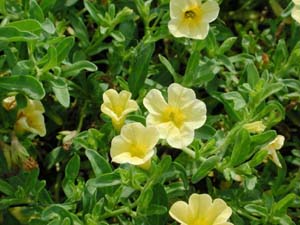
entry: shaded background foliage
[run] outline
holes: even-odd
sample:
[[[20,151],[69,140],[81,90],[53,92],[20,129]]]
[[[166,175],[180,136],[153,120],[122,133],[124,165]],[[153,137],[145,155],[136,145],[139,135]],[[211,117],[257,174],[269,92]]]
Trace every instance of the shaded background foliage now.
[[[208,37],[203,41],[194,41],[182,38],[177,40],[169,34],[167,27],[169,19],[169,0],[147,1],[137,0],[127,1],[25,0],[21,1],[1,0],[0,5],[1,22],[0,31],[0,100],[12,94],[17,94],[18,107],[22,108],[27,97],[41,100],[45,108],[47,135],[41,138],[30,134],[18,138],[31,156],[31,161],[9,168],[3,150],[11,141],[11,133],[16,117],[17,109],[9,112],[0,106],[0,139],[1,143],[0,162],[0,222],[9,224],[173,224],[168,215],[168,209],[173,202],[179,199],[186,200],[192,192],[204,193],[223,198],[233,210],[231,221],[235,224],[299,224],[300,150],[299,130],[300,50],[300,26],[288,16],[293,5],[288,1],[219,1],[221,10],[217,21],[212,24]],[[191,146],[199,159],[193,160],[179,150],[160,144],[151,170],[147,172],[129,165],[118,166],[110,163],[109,152],[111,139],[115,134],[109,119],[100,113],[103,92],[109,88],[130,90],[142,109],[127,119],[145,123],[145,110],[141,103],[148,90],[155,87],[165,92],[167,86],[176,81],[195,90],[198,98],[207,103],[208,119],[205,126],[196,131],[195,139]],[[263,162],[266,155],[259,151],[262,146],[275,138],[276,134],[283,134],[287,140],[279,155],[283,168],[277,168],[271,161]],[[262,134],[251,134],[242,128],[242,124],[263,119],[267,129]]]

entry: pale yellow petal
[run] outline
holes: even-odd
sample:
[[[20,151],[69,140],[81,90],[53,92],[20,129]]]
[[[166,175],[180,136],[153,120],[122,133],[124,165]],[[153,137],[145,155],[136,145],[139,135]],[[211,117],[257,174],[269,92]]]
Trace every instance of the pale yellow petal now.
[[[212,203],[212,198],[207,194],[192,194],[189,199],[189,206],[192,212],[192,215],[190,215],[194,218],[198,218],[202,219],[206,217],[208,209],[211,207]]]
[[[130,123],[132,124],[128,124],[122,128],[121,133],[120,135],[129,143],[135,143],[139,142],[142,137],[143,139],[144,132],[143,132],[145,128],[141,123]]]
[[[45,110],[41,102],[36,100],[34,100],[33,103],[35,110],[36,111],[42,112],[43,114],[45,111]]]
[[[130,113],[138,110],[139,108],[137,103],[135,102],[137,101],[131,100],[130,99],[124,107],[124,110],[122,114],[123,115],[125,116],[126,115]]]
[[[171,19],[175,18],[179,18],[183,16],[184,10],[188,5],[187,6],[188,2],[187,1],[177,0],[171,0],[170,3],[170,15]]]
[[[183,23],[181,18],[174,18],[176,19],[171,19],[168,23],[168,28],[170,32],[173,36],[178,38],[187,36],[187,33],[189,33],[189,29],[187,25]]]
[[[124,163],[128,163],[134,165],[142,165],[148,162],[154,154],[154,151],[150,151],[152,152],[148,152],[148,153],[145,157],[141,158],[140,157],[132,156],[130,152],[125,152],[115,156],[116,157],[112,158],[112,161],[120,164]]]
[[[294,6],[294,8],[292,10],[291,14],[292,18],[298,22],[299,24],[300,22],[300,3],[299,6]]]
[[[130,148],[131,146],[130,142],[129,142],[122,137],[123,136],[117,135],[119,136],[115,136],[112,140],[110,152],[111,157],[113,160],[116,156],[126,152],[130,152]]]
[[[146,127],[142,135],[143,135],[141,139],[144,145],[149,149],[153,149],[157,143],[160,137],[160,136],[159,132],[156,127]]]
[[[188,31],[187,35],[189,38],[201,40],[205,39],[208,33],[208,29],[209,27],[208,23],[198,22],[200,23],[192,23],[188,25],[189,30]]]
[[[116,129],[118,130],[122,127],[125,120],[127,114],[134,111],[138,110],[138,106],[136,102],[135,101],[130,99],[131,97],[131,93],[127,91],[124,90],[119,93],[113,89],[108,89],[110,90],[105,91],[103,95],[103,103],[101,106],[101,111],[112,119],[113,124]]]
[[[204,124],[206,121],[207,116],[206,115],[207,111],[205,103],[203,101],[196,99],[192,101],[190,101],[190,104],[185,106],[182,110],[185,116],[185,125],[193,129],[197,129],[204,125]]]
[[[259,133],[263,132],[266,128],[266,127],[263,123],[262,121],[253,121],[255,122],[248,123],[244,125],[243,124],[243,128],[245,128],[248,132],[253,133]]]
[[[2,100],[2,106],[8,111],[13,109],[17,106],[15,96],[10,96]]]
[[[266,149],[271,150],[277,150],[281,149],[284,144],[284,140],[285,140],[284,136],[280,135],[277,135],[275,139],[269,143],[266,147]]]
[[[197,29],[197,35],[195,35],[192,37],[191,38],[202,40],[206,38],[208,34],[209,30],[209,24],[204,22],[202,23],[196,24],[198,25],[194,28],[195,32]]]
[[[119,101],[118,100],[119,96],[117,92],[113,89],[108,89],[110,90],[105,91],[103,95],[103,103],[101,106],[101,111],[108,116],[115,119],[115,120],[119,120],[122,115],[121,114],[121,113],[116,112],[115,107],[119,105]]]
[[[121,135],[114,137],[112,141],[110,153],[113,162],[122,163],[129,163],[134,165],[138,165],[146,163],[154,154],[155,153],[153,149],[154,145],[152,148],[141,149],[137,149],[135,144],[136,140],[132,140],[129,138],[136,138],[136,135],[131,137],[127,133],[130,129],[135,128],[130,126],[131,124],[124,126],[121,131]],[[127,136],[125,139],[123,135],[124,133],[124,129]],[[143,152],[136,152],[137,150],[141,150]],[[140,131],[138,130],[135,132],[137,133]],[[150,137],[152,140],[152,133]],[[156,136],[156,143],[158,139]],[[150,142],[152,141],[147,141]]]
[[[188,127],[184,127],[180,129],[176,128],[178,127],[173,127],[173,129],[170,129],[167,137],[166,140],[169,145],[174,148],[181,149],[191,144],[194,138],[194,130],[193,130]]]
[[[184,108],[185,106],[190,104],[190,102],[196,99],[196,97],[195,93],[192,89],[186,88],[176,83],[172,83],[168,88],[168,104],[172,106],[180,108]]]
[[[274,150],[270,150],[272,151],[269,151],[270,158],[276,165],[277,166],[280,168],[282,168],[282,166],[279,159],[276,151]]]
[[[206,2],[202,5],[202,22],[205,22],[209,23],[215,20],[218,16],[220,8],[219,7],[218,3],[216,1],[212,1],[210,0]]]
[[[149,127],[145,127],[140,123],[133,123],[126,125],[121,131],[121,136],[128,141],[133,144],[140,146],[146,151],[154,148],[158,141],[160,136],[158,131],[156,127],[153,126]]]
[[[160,138],[163,139],[167,138],[169,134],[174,127],[173,123],[171,122],[162,122],[161,120],[161,116],[157,116],[152,114],[149,114],[146,118],[147,127],[148,126],[155,126],[157,129],[159,133]]]
[[[300,0],[292,0],[294,4],[298,6],[299,4],[300,6]]]
[[[226,222],[229,218],[231,216],[232,212],[231,208],[227,206],[226,202],[225,202],[221,199],[215,199],[213,202],[212,206],[209,209],[207,213],[207,217],[206,220],[208,224],[217,224],[222,222]]]
[[[161,93],[161,92],[156,89],[151,89],[153,90],[150,90],[143,100],[143,103],[146,108],[149,112],[149,113],[158,115],[162,113],[165,109],[168,106]]]
[[[145,127],[139,123],[132,123],[126,125],[122,127],[120,135],[113,138],[111,146],[111,150],[110,153],[113,161],[120,163],[129,163],[134,165],[138,165],[145,164],[155,153],[154,148],[157,143],[159,139],[159,134],[155,127]]]
[[[188,225],[190,221],[190,214],[189,207],[187,203],[182,201],[176,201],[171,207],[169,211],[170,216],[178,222],[182,224],[183,225]]]
[[[30,114],[25,114],[16,121],[15,126],[15,131],[18,133],[22,133],[26,131],[36,134],[37,134],[42,137],[46,135],[46,130],[45,126],[44,119],[43,115],[39,112],[33,112]]]

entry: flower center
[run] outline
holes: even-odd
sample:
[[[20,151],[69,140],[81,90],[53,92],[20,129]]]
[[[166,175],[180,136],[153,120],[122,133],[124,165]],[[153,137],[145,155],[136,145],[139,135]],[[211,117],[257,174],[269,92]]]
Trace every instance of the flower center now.
[[[184,15],[184,19],[191,20],[200,20],[201,18],[201,10],[200,6],[196,5],[197,6],[193,6],[189,8],[186,11],[185,9]]]
[[[206,225],[207,224],[204,220],[200,218],[197,218],[193,220],[189,225]]]
[[[130,150],[131,155],[139,158],[144,158],[146,154],[145,153],[145,146],[141,144],[132,144],[131,151]]]
[[[120,117],[122,114],[124,110],[124,107],[121,105],[115,105],[113,108],[113,110],[118,117]]]
[[[196,15],[196,13],[194,12],[195,11],[189,10],[185,12],[184,15],[186,19],[193,19]]]
[[[163,121],[166,122],[173,122],[174,125],[178,128],[179,128],[183,125],[185,117],[185,116],[180,109],[173,107],[168,107],[165,111],[163,115]]]

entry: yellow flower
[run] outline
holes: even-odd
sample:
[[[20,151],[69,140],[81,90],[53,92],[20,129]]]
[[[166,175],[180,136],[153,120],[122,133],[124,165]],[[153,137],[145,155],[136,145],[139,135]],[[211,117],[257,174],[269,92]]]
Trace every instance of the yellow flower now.
[[[173,204],[170,209],[169,213],[171,217],[177,221],[182,225],[234,225],[227,221],[231,215],[232,211],[223,200],[218,198],[213,201],[211,197],[207,194],[192,194],[189,198],[188,204],[183,201],[178,201]]]
[[[103,103],[101,106],[101,111],[112,119],[112,123],[116,130],[120,130],[124,123],[126,118],[126,115],[130,113],[131,112],[138,110],[138,106],[136,102],[135,101],[130,99],[131,97],[131,93],[127,91],[124,90],[119,93],[113,89],[108,89],[110,90],[105,91],[103,95]]]
[[[264,131],[266,127],[263,123],[262,121],[256,121],[254,122],[245,124],[243,127],[251,133],[260,133]]]
[[[292,10],[291,15],[293,18],[294,19],[299,23],[300,23],[300,0],[293,0],[293,2],[295,5]]]
[[[263,149],[267,150],[268,152],[268,158],[270,158],[277,166],[281,168],[282,166],[277,155],[276,150],[277,150],[281,149],[284,144],[284,140],[285,140],[284,136],[280,135],[276,135],[278,136],[272,141],[266,145]]]
[[[145,127],[140,123],[133,123],[127,124],[123,126],[119,135],[113,138],[111,146],[110,154],[113,162],[120,163],[127,163],[138,166],[144,169],[148,169],[151,165],[151,158],[155,153],[154,148],[157,143],[159,139],[159,133],[155,127]]]
[[[196,39],[205,39],[208,33],[209,29],[209,23],[213,21],[217,18],[219,11],[219,6],[217,2],[212,0],[209,0],[202,4],[202,0],[170,0],[170,14],[171,20],[169,21],[168,26],[170,33],[176,37],[186,37]]]
[[[153,89],[146,95],[143,101],[144,105],[149,112],[149,114],[146,119],[147,126],[153,126],[157,127],[160,134],[160,138],[165,139],[170,146],[181,149],[191,144],[194,138],[194,130],[201,127],[206,122],[206,107],[205,103],[197,99],[193,90],[183,87],[179,84],[173,83],[168,88],[168,104],[164,99],[160,91]]]
[[[9,111],[15,108],[16,106],[16,101],[15,96],[12,96],[8,97],[4,99],[3,98],[2,105],[7,111]]]
[[[15,124],[15,131],[18,133],[23,133],[26,131],[36,134],[40,136],[44,136],[46,135],[46,131],[43,113],[45,112],[44,108],[41,102],[37,100],[28,100],[27,102],[27,106],[18,111],[17,118],[17,120]]]

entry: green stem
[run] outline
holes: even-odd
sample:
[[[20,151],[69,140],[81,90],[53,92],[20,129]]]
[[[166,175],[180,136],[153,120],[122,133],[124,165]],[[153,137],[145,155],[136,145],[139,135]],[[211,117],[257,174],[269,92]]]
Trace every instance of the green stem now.
[[[127,207],[123,207],[121,208],[120,208],[116,210],[109,212],[106,213],[99,217],[99,219],[100,221],[107,218],[119,215],[120,214],[127,213],[125,214],[130,214],[132,212],[131,208]]]
[[[183,153],[184,152],[192,158],[195,159],[196,157],[196,155],[194,151],[187,147],[183,147],[185,148],[182,148]]]
[[[79,122],[77,128],[77,132],[79,133],[81,131],[83,123],[83,121],[86,115],[85,110],[86,112],[87,104],[88,104],[87,101],[85,101],[83,106],[80,112],[80,117]]]

